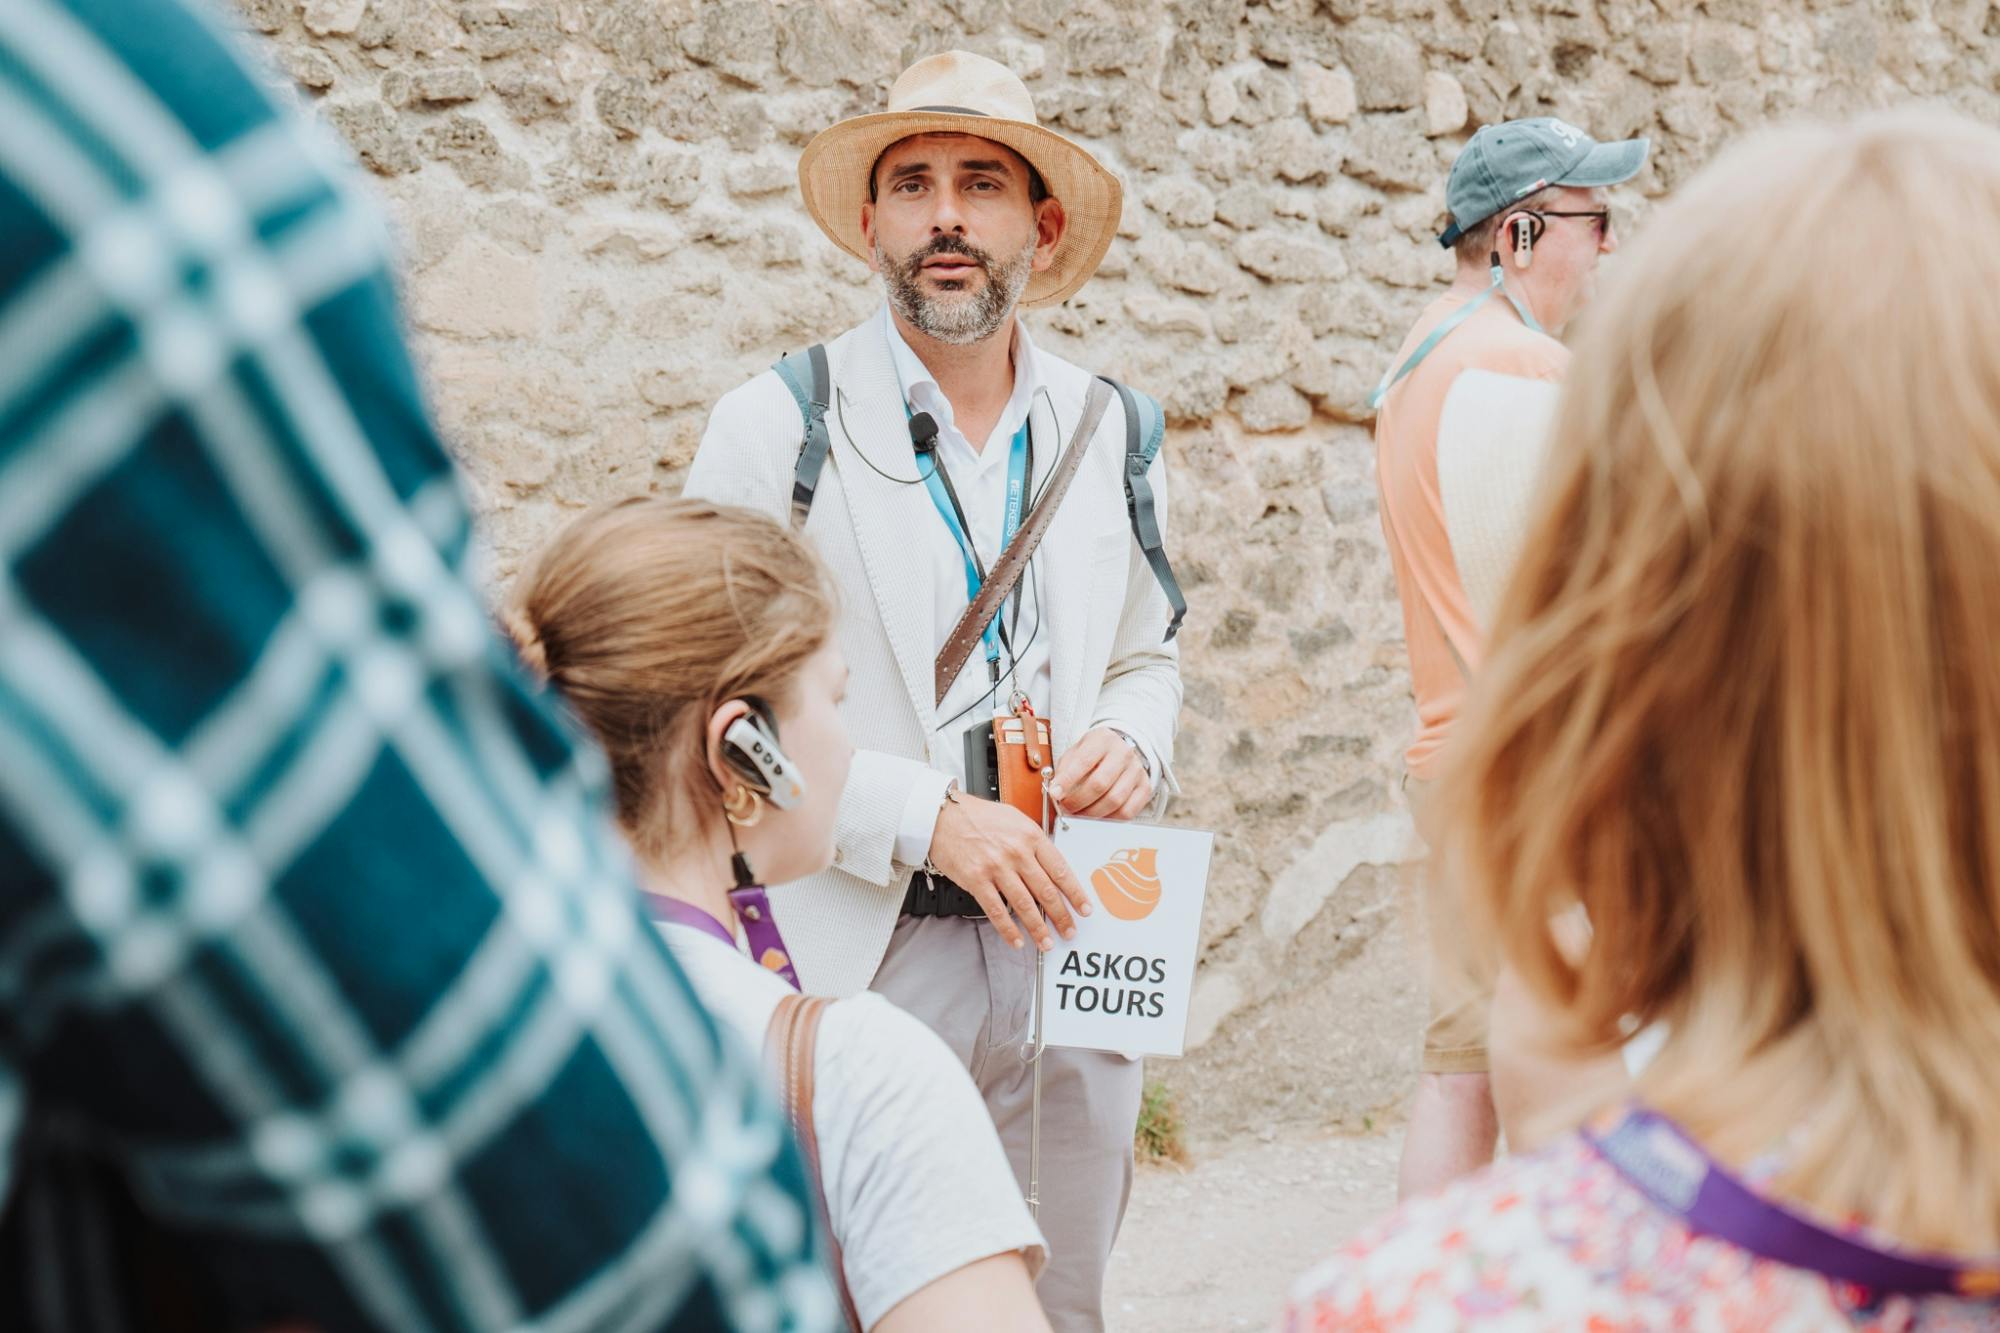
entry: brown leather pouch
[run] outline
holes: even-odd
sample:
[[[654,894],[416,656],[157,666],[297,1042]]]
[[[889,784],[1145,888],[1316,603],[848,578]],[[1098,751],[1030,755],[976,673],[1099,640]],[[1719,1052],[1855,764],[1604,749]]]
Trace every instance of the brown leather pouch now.
[[[1045,817],[1042,769],[1052,764],[1049,723],[1024,707],[1020,712],[995,715],[992,724],[995,735],[995,765],[1001,802],[1012,806],[1049,832]]]

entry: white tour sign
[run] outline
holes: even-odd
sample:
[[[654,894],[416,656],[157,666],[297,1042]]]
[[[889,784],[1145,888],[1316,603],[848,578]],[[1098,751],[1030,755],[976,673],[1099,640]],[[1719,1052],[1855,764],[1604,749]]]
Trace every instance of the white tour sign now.
[[[1054,841],[1091,896],[1092,915],[1078,918],[1076,938],[1062,941],[1043,959],[1043,1034],[1045,1045],[1175,1057],[1182,1055],[1213,839],[1213,833],[1182,828],[1082,819],[1060,820]]]

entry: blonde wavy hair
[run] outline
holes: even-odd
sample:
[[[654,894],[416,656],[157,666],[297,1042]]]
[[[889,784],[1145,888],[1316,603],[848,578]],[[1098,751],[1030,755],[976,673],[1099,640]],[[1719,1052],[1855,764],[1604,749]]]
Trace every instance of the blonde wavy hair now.
[[[1864,1215],[1908,1243],[1963,1251],[2000,1249],[2000,660],[2000,133],[1944,111],[1909,111],[1759,134],[1729,151],[1654,217],[1580,327],[1536,512],[1442,789],[1451,870],[1531,991],[1561,1015],[1582,1048],[1614,1048],[1636,1024],[1667,1023],[1672,1035],[1638,1090],[1730,1161],[1784,1148],[1779,1191],[1833,1215]],[[1548,923],[1581,902],[1592,934],[1577,957],[1557,948]]]
[[[619,821],[636,848],[651,856],[716,825],[723,793],[705,762],[706,723],[729,699],[755,697],[779,707],[789,698],[801,669],[833,634],[837,598],[829,573],[802,537],[764,516],[740,507],[641,496],[586,513],[560,532],[521,579],[500,617],[526,666],[553,684],[601,745],[609,760]]]

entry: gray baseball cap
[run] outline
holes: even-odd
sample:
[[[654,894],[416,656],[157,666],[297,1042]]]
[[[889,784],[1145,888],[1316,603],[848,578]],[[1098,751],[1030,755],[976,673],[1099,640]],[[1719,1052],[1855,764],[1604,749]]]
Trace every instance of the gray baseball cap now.
[[[1601,144],[1574,126],[1554,117],[1538,117],[1482,127],[1467,144],[1454,163],[1446,188],[1446,205],[1452,221],[1438,241],[1448,248],[1468,229],[1524,197],[1550,187],[1588,188],[1618,184],[1633,178],[1644,166],[1651,143],[1646,137]]]

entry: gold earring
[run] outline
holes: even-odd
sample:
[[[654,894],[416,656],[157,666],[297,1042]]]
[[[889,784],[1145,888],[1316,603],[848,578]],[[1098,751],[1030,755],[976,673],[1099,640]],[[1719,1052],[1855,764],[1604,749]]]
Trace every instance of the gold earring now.
[[[744,784],[737,783],[727,795],[723,803],[723,810],[730,823],[739,827],[751,827],[760,822],[764,811],[762,795]]]

